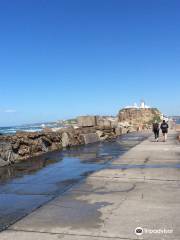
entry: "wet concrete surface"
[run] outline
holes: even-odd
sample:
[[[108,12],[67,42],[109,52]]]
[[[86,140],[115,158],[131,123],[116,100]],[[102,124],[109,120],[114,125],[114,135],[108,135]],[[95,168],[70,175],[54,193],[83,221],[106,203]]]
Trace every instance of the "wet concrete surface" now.
[[[0,168],[0,230],[2,230],[54,198],[62,194],[76,184],[81,181],[94,172],[102,169],[111,167],[110,163],[149,136],[149,133],[131,133],[133,134],[124,135],[115,140],[108,142],[92,144],[84,146],[75,147],[71,149],[59,152],[49,153],[40,157],[36,157],[16,164],[11,166],[7,166]],[[82,201],[83,211],[87,212],[84,216],[88,217],[88,214],[98,214],[99,204],[105,205],[105,202],[100,203],[88,207],[86,203]]]
[[[70,178],[70,181],[77,181],[62,194],[57,194],[53,200],[32,212],[27,216],[18,221],[0,234],[0,240],[12,240],[15,238],[23,240],[28,239],[32,239],[43,240],[41,239],[89,240],[93,239],[100,240],[110,239],[125,240],[139,239],[150,240],[176,240],[180,239],[180,231],[179,227],[180,217],[179,213],[180,205],[180,169],[176,165],[180,164],[180,145],[176,141],[176,132],[170,131],[168,137],[167,143],[154,143],[152,136],[139,144],[132,148],[132,142],[135,141],[136,134],[131,136],[129,134],[129,139],[119,139],[119,149],[121,145],[128,147],[110,160],[104,160],[99,157],[99,151],[95,152],[99,163],[90,163],[91,156],[85,164],[84,158],[78,158],[80,163],[83,159],[83,166],[96,164],[102,167],[95,170],[86,168],[79,180]],[[154,230],[163,229],[169,230],[172,232],[159,234],[151,233],[146,233],[144,229]],[[144,230],[144,234],[140,236],[135,235],[135,229],[141,226]],[[102,155],[110,157],[105,150],[106,148],[100,144]],[[113,151],[117,154],[115,146],[117,142],[113,142]],[[110,150],[111,143],[107,143]]]

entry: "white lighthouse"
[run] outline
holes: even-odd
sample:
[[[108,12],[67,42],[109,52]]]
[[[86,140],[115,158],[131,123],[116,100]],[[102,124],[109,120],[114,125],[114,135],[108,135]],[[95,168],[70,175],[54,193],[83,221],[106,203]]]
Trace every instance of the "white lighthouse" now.
[[[139,106],[135,103],[131,106],[126,106],[125,109],[133,108],[134,109],[147,109],[151,107],[146,105],[144,100],[143,100],[141,101]]]
[[[143,109],[147,106],[145,106],[145,101],[143,99],[140,104],[140,108],[144,108]]]

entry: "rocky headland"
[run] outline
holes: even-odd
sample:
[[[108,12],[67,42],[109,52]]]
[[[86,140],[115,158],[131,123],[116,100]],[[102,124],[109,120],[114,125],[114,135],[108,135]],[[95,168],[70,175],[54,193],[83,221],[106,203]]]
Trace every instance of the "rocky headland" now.
[[[118,121],[121,122],[127,121],[130,125],[136,126],[139,127],[143,127],[151,125],[155,120],[160,121],[162,117],[162,115],[160,111],[156,108],[125,108],[121,110],[120,109],[118,116]]]
[[[134,131],[141,131],[150,128],[153,120],[157,118],[160,118],[161,114],[158,110],[153,108],[143,109],[137,109],[129,108],[120,110],[117,117],[87,116],[81,116],[77,118],[77,125],[73,125],[69,127],[63,128],[54,132],[50,129],[44,129],[43,131],[30,133],[26,132],[18,132],[13,135],[6,135],[0,136],[0,166],[6,165],[12,163],[26,159],[52,151],[58,151],[64,148],[80,145],[93,143],[101,141],[105,141],[110,140],[119,136],[126,133]]]

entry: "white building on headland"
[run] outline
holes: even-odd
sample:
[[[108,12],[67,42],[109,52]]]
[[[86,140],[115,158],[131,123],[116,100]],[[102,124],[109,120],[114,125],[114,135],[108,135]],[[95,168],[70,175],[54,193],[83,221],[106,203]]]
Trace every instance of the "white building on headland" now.
[[[131,106],[126,106],[125,109],[131,108],[140,109],[148,109],[152,107],[146,105],[145,103],[146,102],[142,100],[139,106],[138,107],[137,103],[135,103]]]

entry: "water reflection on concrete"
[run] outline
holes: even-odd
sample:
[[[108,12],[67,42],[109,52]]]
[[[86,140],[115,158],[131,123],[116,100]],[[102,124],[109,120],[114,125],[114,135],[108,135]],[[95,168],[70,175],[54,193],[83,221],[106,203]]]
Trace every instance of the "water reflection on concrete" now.
[[[0,169],[0,230],[2,230],[19,219],[31,212],[35,209],[61,194],[88,175],[103,168],[109,168],[111,161],[124,153],[150,135],[148,134],[137,133],[135,134],[130,134],[122,136],[117,139],[110,142],[99,143],[83,146],[74,147],[70,149],[59,152],[49,153],[40,157],[36,157],[16,164],[12,166],[7,166]]]

